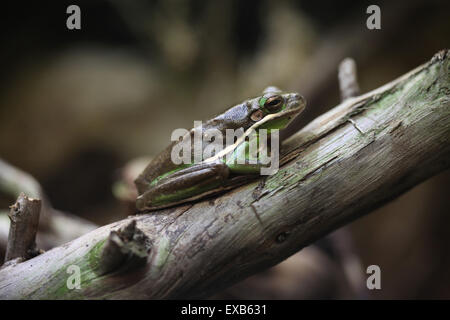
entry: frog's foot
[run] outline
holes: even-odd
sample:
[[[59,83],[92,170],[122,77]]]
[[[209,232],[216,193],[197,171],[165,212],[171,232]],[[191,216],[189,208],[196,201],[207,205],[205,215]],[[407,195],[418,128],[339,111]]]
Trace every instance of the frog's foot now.
[[[137,210],[144,210],[161,208],[200,198],[206,195],[218,192],[225,183],[229,175],[229,169],[224,163],[211,163],[209,164],[196,164],[187,168],[179,170],[169,175],[158,181],[156,185],[148,190],[137,198],[136,203]]]

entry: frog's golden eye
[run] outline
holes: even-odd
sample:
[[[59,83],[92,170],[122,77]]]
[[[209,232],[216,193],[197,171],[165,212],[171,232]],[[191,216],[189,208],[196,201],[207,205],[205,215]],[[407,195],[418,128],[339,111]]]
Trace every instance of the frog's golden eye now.
[[[258,110],[254,112],[250,115],[251,120],[256,122],[261,120],[264,116],[264,114],[262,110]]]
[[[269,97],[264,104],[264,108],[265,108],[270,112],[276,112],[280,110],[283,104],[283,98],[279,95],[275,95],[270,97]]]

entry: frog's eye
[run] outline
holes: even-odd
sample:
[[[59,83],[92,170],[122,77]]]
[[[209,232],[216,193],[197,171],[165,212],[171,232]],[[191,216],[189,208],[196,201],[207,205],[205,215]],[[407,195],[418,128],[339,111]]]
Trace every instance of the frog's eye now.
[[[264,116],[264,114],[262,110],[258,110],[254,112],[250,115],[251,120],[256,122],[261,120]]]
[[[270,112],[276,112],[280,110],[283,104],[283,98],[279,95],[275,95],[270,97],[269,97],[264,104],[264,108],[265,108]]]

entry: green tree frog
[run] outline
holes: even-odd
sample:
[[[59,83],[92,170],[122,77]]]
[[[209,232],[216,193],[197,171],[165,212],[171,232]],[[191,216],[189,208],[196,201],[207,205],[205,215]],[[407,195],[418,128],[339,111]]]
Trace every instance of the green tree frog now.
[[[244,101],[212,119],[202,123],[201,127],[192,129],[186,134],[193,138],[196,131],[206,136],[212,129],[226,136],[228,129],[234,129],[238,133],[231,144],[226,144],[219,154],[214,154],[198,162],[188,163],[173,163],[173,150],[180,141],[174,141],[158,155],[153,159],[135,181],[138,192],[136,206],[139,211],[158,209],[194,200],[229,189],[233,188],[233,179],[247,175],[255,175],[259,173],[262,166],[257,155],[253,162],[249,161],[249,140],[245,139],[250,131],[258,138],[260,129],[265,129],[269,132],[274,129],[283,129],[297,116],[303,111],[306,105],[305,99],[299,93],[284,93],[275,87],[267,87],[260,96]],[[266,143],[265,148],[270,149],[272,144]],[[207,145],[203,145],[203,152]],[[272,151],[267,150],[266,154]],[[260,149],[258,154],[262,154]]]

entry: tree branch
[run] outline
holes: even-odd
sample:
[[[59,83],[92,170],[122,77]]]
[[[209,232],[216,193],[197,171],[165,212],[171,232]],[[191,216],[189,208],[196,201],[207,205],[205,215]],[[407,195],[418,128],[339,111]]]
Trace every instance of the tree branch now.
[[[391,83],[364,95],[348,99],[312,122],[283,144],[283,167],[274,175],[246,185],[217,198],[133,217],[102,227],[75,240],[22,263],[0,269],[0,298],[64,299],[69,298],[195,298],[206,297],[250,275],[276,264],[329,232],[371,211],[433,175],[449,167],[450,161],[450,53],[442,50],[430,61]],[[136,227],[144,233],[151,245],[146,264],[122,271],[118,270],[101,275],[102,254],[111,231],[121,229],[133,220],[137,223]],[[81,270],[81,289],[67,289],[66,282],[68,277],[67,268],[76,264]],[[364,133],[359,132],[348,120],[353,120]]]

